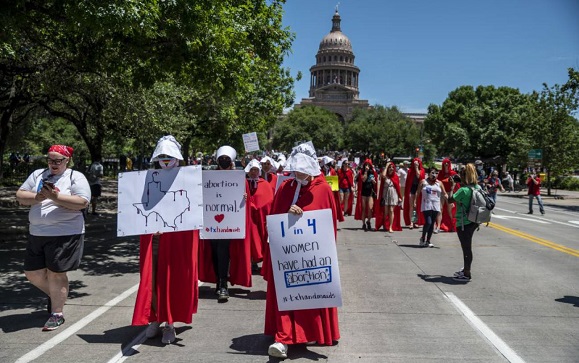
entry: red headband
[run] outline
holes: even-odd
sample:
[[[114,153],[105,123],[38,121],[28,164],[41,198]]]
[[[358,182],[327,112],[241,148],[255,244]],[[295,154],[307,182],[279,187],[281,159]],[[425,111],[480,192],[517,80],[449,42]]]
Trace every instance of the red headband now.
[[[56,152],[68,158],[72,157],[72,156],[74,149],[71,147],[63,145],[52,145],[48,150],[48,152]]]

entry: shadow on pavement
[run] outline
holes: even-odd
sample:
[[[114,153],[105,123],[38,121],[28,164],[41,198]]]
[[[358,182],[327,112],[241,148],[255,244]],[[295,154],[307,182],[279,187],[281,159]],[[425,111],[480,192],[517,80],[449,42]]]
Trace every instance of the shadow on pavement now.
[[[579,307],[579,297],[575,296],[564,296],[564,297],[559,299],[555,299],[555,301],[569,304],[573,304],[575,307]]]
[[[11,333],[19,331],[28,329],[35,328],[41,329],[47,320],[49,316],[45,309],[42,311],[38,311],[30,313],[22,314],[9,315],[0,317],[0,329],[5,333]]]
[[[116,343],[121,344],[121,348],[123,348],[127,345],[131,343],[131,340],[141,332],[146,327],[142,326],[126,326],[117,328],[104,331],[102,334],[77,334],[78,337],[89,343],[103,343],[107,344],[112,343]]]
[[[463,285],[467,283],[468,282],[456,281],[452,278],[454,277],[450,277],[442,275],[434,275],[418,274],[417,276],[421,278],[423,280],[427,282],[438,283],[440,283],[452,285]]]

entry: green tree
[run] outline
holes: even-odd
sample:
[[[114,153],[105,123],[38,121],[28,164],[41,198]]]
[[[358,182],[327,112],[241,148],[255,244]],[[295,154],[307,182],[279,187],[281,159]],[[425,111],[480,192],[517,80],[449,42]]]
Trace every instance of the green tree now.
[[[356,109],[353,114],[352,119],[348,122],[345,133],[346,146],[356,151],[362,152],[368,155],[384,153],[390,156],[403,155],[412,155],[414,150],[420,143],[420,128],[410,119],[403,114],[395,107],[388,107],[377,105],[370,109]]]
[[[336,115],[331,112],[316,106],[305,106],[291,110],[285,117],[280,118],[273,128],[272,147],[277,150],[283,150],[288,151],[299,142],[306,141],[312,141],[317,150],[339,150],[342,145],[343,128]]]
[[[579,124],[577,119],[572,116],[578,107],[576,81],[577,73],[570,70],[570,79],[564,86],[556,85],[550,87],[543,83],[543,90],[532,94],[535,104],[532,115],[532,122],[529,131],[533,148],[542,149],[542,167],[546,167],[548,192],[550,196],[550,180],[552,175],[557,176],[570,171],[578,165],[579,153],[577,146],[579,142]]]
[[[485,159],[500,157],[504,163],[519,165],[526,157],[529,143],[527,134],[529,110],[532,104],[530,98],[517,90],[509,87],[479,86],[475,89],[471,86],[462,86],[451,92],[441,106],[430,104],[424,125],[424,129],[428,139],[435,145],[439,154],[461,159],[471,160],[477,157]]]

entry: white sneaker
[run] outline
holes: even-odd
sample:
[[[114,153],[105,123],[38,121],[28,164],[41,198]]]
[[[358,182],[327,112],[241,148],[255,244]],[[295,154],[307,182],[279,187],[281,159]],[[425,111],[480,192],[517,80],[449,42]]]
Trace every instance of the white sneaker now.
[[[464,275],[464,268],[461,268],[461,269],[455,272],[453,276],[453,277],[457,277],[461,275]]]
[[[436,234],[440,233],[440,229],[439,228],[435,228],[437,229],[434,229],[433,233]]]
[[[175,329],[173,325],[168,325],[167,323],[163,329],[162,343],[166,344],[170,344],[174,342],[176,338]]]
[[[429,245],[427,246],[431,248],[435,246],[431,243],[429,242],[425,242]]]
[[[269,346],[268,353],[269,356],[280,358],[287,358],[287,352],[288,346],[285,344],[279,342],[275,342]]]
[[[149,339],[156,337],[159,333],[160,327],[160,323],[158,322],[151,322],[146,329],[146,338]]]

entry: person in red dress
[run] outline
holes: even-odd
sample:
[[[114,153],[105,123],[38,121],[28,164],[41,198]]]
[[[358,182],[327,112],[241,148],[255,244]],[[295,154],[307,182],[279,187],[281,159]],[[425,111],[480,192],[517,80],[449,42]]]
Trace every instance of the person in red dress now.
[[[319,160],[322,173],[326,176],[337,176],[337,173],[335,169],[333,163],[334,165],[335,160],[327,156],[324,156]],[[340,203],[340,199],[339,190],[333,191],[336,204],[338,222],[343,222],[345,220],[342,208]]]
[[[229,298],[228,282],[232,285],[240,285],[246,287],[252,287],[251,253],[250,234],[246,233],[245,239],[211,239],[201,239],[199,245],[199,280],[205,282],[216,283],[216,294],[219,302],[227,302]],[[236,151],[231,146],[225,145],[219,148],[216,153],[218,166],[218,170],[234,170],[235,166],[234,162],[237,155]],[[250,208],[245,207],[246,232],[250,229],[251,220],[250,215]],[[249,195],[249,188],[248,183],[246,180],[245,196]]]
[[[250,241],[251,252],[252,270],[258,271],[257,263],[263,261],[263,250],[267,241],[266,217],[269,213],[273,199],[273,193],[269,183],[260,177],[261,169],[261,163],[253,158],[245,167],[245,171],[247,174],[247,180],[249,187],[249,192],[247,200],[247,208],[249,208],[250,221],[246,232]]]
[[[448,203],[448,199],[443,199],[441,203],[441,213],[438,214],[437,221],[438,229],[447,232],[454,232],[456,229],[456,220],[455,216],[456,212],[456,205],[453,203]],[[439,173],[437,178],[443,185],[445,190],[451,194],[460,188],[460,183],[455,183],[455,191],[450,191],[451,185],[449,179],[458,173],[452,169],[450,158],[445,158],[442,162],[442,169]]]
[[[313,342],[323,345],[333,345],[340,337],[338,322],[337,308],[328,308],[282,311],[278,310],[275,286],[269,251],[267,247],[264,261],[265,277],[267,284],[265,321],[264,334],[274,336],[275,342],[269,346],[268,353],[272,357],[287,358],[288,345]],[[281,214],[288,213],[301,214],[305,211],[325,209],[332,209],[334,230],[337,234],[336,204],[331,189],[320,170],[313,145],[309,142],[295,147],[286,164],[286,170],[294,173],[296,178],[284,181],[274,198],[271,214]]]
[[[199,230],[177,232],[140,235],[140,282],[137,294],[132,321],[132,325],[144,325],[149,324],[145,333],[147,338],[152,338],[160,334],[162,322],[167,322],[162,330],[162,343],[169,344],[173,343],[176,338],[174,322],[180,322],[191,325],[193,314],[197,312],[198,300],[198,276],[197,271]],[[180,144],[171,135],[160,138],[151,161],[157,162],[160,168],[169,168],[177,166],[183,159],[180,150]]]
[[[349,162],[346,158],[342,163],[341,167],[337,170],[339,188],[340,204],[342,207],[344,215],[352,215],[353,198],[353,194],[354,180],[353,173],[350,167]]]
[[[405,192],[403,210],[405,225],[412,229],[424,224],[424,219],[420,211],[421,205],[421,201],[416,199],[416,194],[418,185],[425,177],[425,172],[420,158],[414,158],[407,176],[405,188]],[[412,220],[412,219],[414,212],[417,216],[416,220]]]
[[[276,188],[277,180],[277,174],[278,166],[276,162],[271,158],[269,156],[265,156],[260,160],[262,168],[262,176],[271,186],[274,193]]]
[[[402,231],[400,220],[400,207],[402,200],[402,195],[400,189],[400,184],[398,175],[396,171],[396,167],[393,162],[389,162],[380,174],[380,183],[378,197],[378,202],[375,208],[376,226],[376,230],[378,230],[382,227],[386,230],[391,233],[394,231]]]

